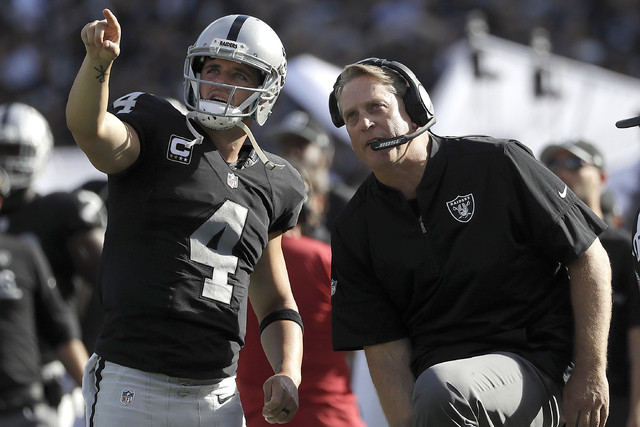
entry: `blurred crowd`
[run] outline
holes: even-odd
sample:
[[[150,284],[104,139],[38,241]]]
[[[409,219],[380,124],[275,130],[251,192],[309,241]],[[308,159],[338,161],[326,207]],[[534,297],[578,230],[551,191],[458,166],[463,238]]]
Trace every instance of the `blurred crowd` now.
[[[140,90],[182,100],[182,70],[186,51],[206,25],[224,14],[243,13],[259,17],[271,25],[281,37],[290,58],[307,52],[338,66],[370,56],[384,57],[400,61],[410,67],[428,88],[433,86],[444,67],[446,48],[466,36],[469,12],[483,10],[490,34],[527,45],[535,27],[544,27],[550,32],[553,53],[591,63],[640,79],[640,3],[636,0],[274,0],[267,1],[237,0],[233,2],[212,0],[6,0],[0,10],[0,102],[20,101],[34,106],[42,112],[52,125],[56,145],[72,145],[73,141],[65,125],[64,108],[69,90],[84,54],[84,49],[79,36],[83,25],[93,19],[102,19],[102,8],[109,7],[117,14],[123,28],[122,59],[114,68],[117,77],[111,84],[113,97]]]

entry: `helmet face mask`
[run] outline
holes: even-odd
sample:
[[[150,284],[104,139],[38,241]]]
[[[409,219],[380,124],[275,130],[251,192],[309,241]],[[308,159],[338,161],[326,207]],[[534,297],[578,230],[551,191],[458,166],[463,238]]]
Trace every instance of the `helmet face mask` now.
[[[0,165],[7,173],[12,191],[29,188],[44,171],[50,158],[53,147],[53,137],[48,123],[44,116],[33,107],[20,103],[10,103],[0,105]]]
[[[267,24],[256,18],[243,15],[230,15],[219,19],[210,24],[201,34],[195,44],[188,49],[184,70],[184,102],[188,109],[195,112],[199,122],[212,129],[228,129],[244,118],[248,117],[263,125],[266,121],[286,79],[286,55],[279,37]],[[260,71],[264,81],[256,88],[245,88],[202,80],[200,72],[207,57],[232,61],[250,66]],[[232,91],[226,104],[221,102],[201,99],[200,90],[202,84],[221,87]],[[250,96],[238,106],[230,104],[233,96],[237,91],[250,91]]]

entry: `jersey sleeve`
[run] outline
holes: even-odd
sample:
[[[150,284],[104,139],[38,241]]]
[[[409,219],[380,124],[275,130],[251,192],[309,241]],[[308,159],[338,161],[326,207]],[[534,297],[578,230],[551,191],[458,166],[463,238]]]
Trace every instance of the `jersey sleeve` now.
[[[121,97],[114,101],[109,111],[116,115],[119,119],[133,126],[139,136],[140,142],[150,140],[155,129],[159,114],[166,112],[166,107],[171,105],[166,100],[143,92],[132,92]]]
[[[119,174],[126,175],[137,169],[141,161],[146,157],[145,152],[152,151],[158,147],[150,147],[149,144],[155,144],[161,132],[158,121],[161,116],[166,123],[173,123],[175,120],[184,121],[184,116],[177,110],[164,98],[143,92],[132,92],[121,97],[114,101],[110,107],[109,111],[117,116],[119,119],[133,127],[139,138],[141,153],[136,162],[125,171]]]
[[[364,224],[350,224],[347,218],[334,228],[331,239],[332,257],[331,276],[332,330],[333,350],[361,350],[364,346],[380,344],[397,340],[409,336],[405,323],[374,273],[374,269],[367,254],[366,231],[361,229]]]
[[[284,232],[294,227],[297,223],[306,195],[305,187],[299,172],[283,159],[272,155],[274,163],[285,163],[285,168],[281,170],[267,171],[273,175],[272,182],[272,189],[275,208],[277,215],[270,225],[269,229],[269,233],[278,232]]]
[[[555,259],[563,265],[567,265],[584,253],[607,225],[571,191],[566,184],[541,163],[535,159],[528,148],[516,141],[510,141],[504,145],[508,163],[508,178],[513,180],[515,194],[510,195],[517,203],[513,204],[513,214],[522,219],[518,222],[522,227],[519,231],[523,233],[532,246],[541,252]]]

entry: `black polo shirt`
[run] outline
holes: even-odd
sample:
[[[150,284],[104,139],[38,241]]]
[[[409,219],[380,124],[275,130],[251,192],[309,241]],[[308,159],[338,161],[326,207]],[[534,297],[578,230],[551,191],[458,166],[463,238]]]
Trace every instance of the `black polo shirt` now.
[[[418,216],[402,193],[379,182],[371,173],[336,221],[332,235],[333,347],[337,350],[350,350],[410,337],[414,351],[411,367],[416,376],[435,363],[503,350],[521,354],[559,381],[571,359],[573,330],[567,265],[578,258],[607,226],[525,147],[517,141],[480,137],[443,138],[432,135],[431,155],[417,192]]]

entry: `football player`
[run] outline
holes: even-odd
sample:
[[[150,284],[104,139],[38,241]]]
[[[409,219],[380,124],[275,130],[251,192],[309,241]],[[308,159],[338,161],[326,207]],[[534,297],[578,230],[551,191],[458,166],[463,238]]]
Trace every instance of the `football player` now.
[[[120,53],[121,28],[114,14],[105,8],[103,20],[88,23],[80,33],[87,52],[70,93],[67,109],[67,123],[76,141],[96,168],[108,174],[108,222],[99,280],[106,322],[86,370],[83,384],[88,426],[141,425],[168,426],[198,425],[242,426],[244,418],[235,380],[238,354],[244,343],[247,305],[249,298],[260,323],[263,348],[276,374],[265,381],[263,415],[271,424],[291,421],[298,407],[297,390],[301,380],[302,324],[289,284],[281,246],[281,234],[295,225],[306,192],[299,174],[284,159],[262,152],[248,128],[254,120],[261,126],[268,117],[286,78],[286,55],[278,35],[263,21],[244,15],[228,15],[211,23],[188,50],[184,70],[184,102],[189,112],[185,115],[164,98],[137,91],[120,97],[108,109],[109,87],[113,63]],[[249,274],[260,275],[259,286],[249,286]]]
[[[87,354],[81,341],[79,327],[75,314],[69,305],[64,303],[46,258],[37,242],[0,232],[0,344],[0,421],[0,425],[9,427],[31,425],[43,426],[58,425],[56,411],[45,400],[45,386],[42,381],[40,352],[37,336],[41,337],[53,349],[76,384],[81,384],[83,368],[87,360]],[[9,191],[9,175],[0,167],[0,207]]]
[[[11,192],[5,199],[0,215],[0,231],[29,236],[37,240],[43,248],[50,262],[63,297],[70,304],[77,305],[80,292],[84,291],[78,278],[91,285],[95,283],[106,223],[106,212],[103,200],[93,192],[81,189],[68,192],[59,191],[43,195],[37,193],[34,186],[37,179],[41,177],[50,159],[54,143],[48,122],[44,116],[33,107],[22,103],[7,103],[0,106],[0,166],[6,170],[11,184]]]
[[[76,313],[80,320],[83,334],[86,330],[84,322],[84,302],[88,300],[96,279],[99,259],[102,247],[106,214],[102,200],[89,191],[57,192],[41,195],[35,191],[34,184],[44,171],[50,158],[54,143],[49,124],[44,116],[33,107],[22,103],[7,103],[0,106],[0,166],[6,170],[12,191],[5,198],[0,215],[0,232],[28,237],[36,241],[42,248],[50,264],[63,299]],[[64,370],[53,350],[43,342],[43,371],[47,401],[56,409],[64,394]],[[93,343],[82,336],[86,347],[92,347]]]

